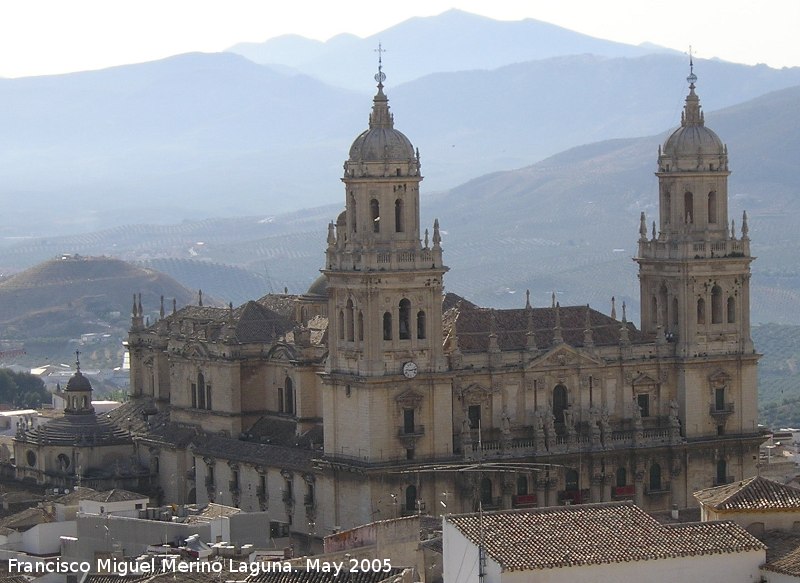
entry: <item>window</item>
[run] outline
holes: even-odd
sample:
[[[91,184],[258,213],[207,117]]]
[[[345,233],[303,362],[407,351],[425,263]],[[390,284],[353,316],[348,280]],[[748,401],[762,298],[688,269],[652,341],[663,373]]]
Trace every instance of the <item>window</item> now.
[[[651,300],[651,321],[654,326],[659,323],[658,316],[658,304],[657,299],[654,295]]]
[[[191,383],[191,404],[192,408],[197,408],[197,387],[196,383]]]
[[[347,332],[346,336],[348,342],[353,342],[355,337],[355,333],[354,329],[355,325],[354,318],[354,305],[352,299],[348,299],[346,306],[346,326]]]
[[[722,323],[723,319],[722,312],[722,289],[717,285],[713,285],[711,294],[712,314],[712,324],[717,324]]]
[[[637,404],[640,408],[642,417],[650,417],[649,404],[649,394],[637,394]]]
[[[413,448],[410,448],[406,449],[406,459],[408,460],[412,460],[414,459],[415,451]]]
[[[522,475],[517,477],[516,492],[517,496],[523,496],[528,494],[528,480],[526,476]]]
[[[200,372],[197,376],[197,407],[201,409],[206,409],[206,389],[204,375]]]
[[[719,459],[716,465],[716,484],[720,485],[728,483],[727,474],[727,462],[723,459]]]
[[[363,314],[360,310],[358,316],[358,326],[357,324],[358,332],[358,340],[363,342],[364,338],[364,323]]]
[[[278,411],[280,412],[284,412],[285,410],[285,403],[284,392],[283,388],[279,388],[278,391]]]
[[[670,223],[671,209],[671,195],[669,191],[664,191],[664,214],[663,216],[665,225]]]
[[[492,481],[488,478],[482,478],[480,486],[480,500],[483,505],[491,505],[493,501],[492,494]]]
[[[392,340],[392,318],[390,312],[385,312],[383,316],[383,340],[388,341]]]
[[[399,233],[404,232],[403,223],[403,203],[401,199],[397,199],[395,202],[395,231]]]
[[[468,409],[468,414],[469,424],[471,429],[480,429],[481,411],[481,405],[470,405]]]
[[[556,423],[564,424],[564,412],[568,407],[568,393],[566,387],[560,384],[553,389],[553,413]]]
[[[570,491],[577,491],[579,487],[579,476],[577,471],[573,469],[567,469],[565,476],[565,490]]]
[[[372,229],[374,233],[380,233],[380,218],[379,203],[375,198],[370,201],[370,213],[373,225]]]
[[[403,419],[404,423],[403,427],[406,434],[413,434],[415,431],[415,413],[414,409],[403,409]]]
[[[697,302],[697,324],[701,325],[705,323],[705,303],[703,298],[699,298]]]
[[[725,388],[716,388],[715,391],[715,411],[725,411]]]
[[[649,489],[652,491],[662,491],[662,484],[661,469],[659,464],[655,463],[651,465],[649,473]]]
[[[736,319],[735,308],[735,299],[733,296],[729,296],[727,303],[727,323],[735,323]]]
[[[398,322],[399,339],[404,340],[410,339],[410,301],[407,299],[402,299],[399,304],[399,324]]]
[[[338,325],[338,336],[340,340],[344,340],[345,338],[344,312],[340,310],[337,323]]]
[[[351,191],[351,217],[352,232],[355,233],[357,232],[357,211],[356,200],[353,192]]]
[[[206,409],[211,411],[212,407],[212,387],[210,384],[206,384]]]
[[[417,315],[417,339],[426,339],[426,316],[424,311],[420,310]]]
[[[708,222],[712,224],[717,223],[717,199],[715,190],[708,193]]]
[[[417,491],[416,486],[412,485],[408,485],[405,491],[405,507],[407,512],[410,512],[416,509],[417,503]]]
[[[684,196],[684,200],[685,224],[693,224],[693,194],[690,192],[686,192]]]
[[[679,304],[677,298],[673,298],[672,307],[672,325],[676,328],[679,324]]]
[[[623,467],[619,467],[616,472],[616,487],[625,487],[627,484],[627,470]]]
[[[289,414],[294,414],[295,410],[294,405],[294,397],[293,382],[288,376],[285,380],[285,412]]]

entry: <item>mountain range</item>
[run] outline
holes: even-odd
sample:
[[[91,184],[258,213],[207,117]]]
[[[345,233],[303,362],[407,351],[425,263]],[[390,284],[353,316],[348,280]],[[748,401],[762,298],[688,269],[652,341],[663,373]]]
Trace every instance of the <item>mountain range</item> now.
[[[345,70],[354,73],[359,91],[338,87],[309,75],[322,73],[286,60],[274,66],[257,64],[233,53],[182,55],[159,61],[75,74],[0,80],[0,198],[4,211],[0,226],[0,246],[20,238],[85,233],[134,223],[167,224],[190,220],[251,215],[270,216],[337,201],[341,163],[352,140],[366,125],[375,66],[374,39],[339,39],[328,43],[310,59],[323,71]],[[490,172],[523,167],[574,146],[611,138],[626,138],[657,133],[676,123],[685,91],[686,58],[654,47],[630,47],[587,37],[533,21],[504,23],[455,11],[440,16],[406,21],[386,32],[386,46],[392,51],[419,51],[408,58],[386,57],[387,89],[398,126],[420,148],[427,192],[444,191]],[[771,91],[800,84],[800,68],[777,70],[716,61],[696,61],[700,92],[710,110],[741,103]],[[372,63],[361,67],[356,53]]]

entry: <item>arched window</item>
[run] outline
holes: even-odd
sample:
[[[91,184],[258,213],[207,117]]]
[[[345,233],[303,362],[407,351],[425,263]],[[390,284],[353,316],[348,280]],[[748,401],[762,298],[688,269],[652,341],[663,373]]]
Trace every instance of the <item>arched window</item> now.
[[[281,412],[285,412],[285,400],[284,389],[279,387],[278,392],[278,411]]]
[[[573,469],[567,469],[565,476],[565,490],[572,491],[577,491],[579,488],[579,475],[577,471]]]
[[[727,474],[727,463],[725,459],[721,459],[717,461],[716,468],[716,485],[722,485],[728,483]]]
[[[370,214],[372,222],[373,228],[374,233],[380,233],[380,215],[379,204],[377,199],[371,199],[370,204]]]
[[[516,492],[518,496],[523,496],[528,494],[528,480],[526,476],[522,475],[517,477],[517,492]]]
[[[662,490],[662,474],[660,465],[656,463],[651,465],[649,473],[649,489],[652,491],[658,491]]]
[[[417,491],[416,486],[412,485],[408,485],[405,491],[405,507],[407,512],[412,512],[416,510],[417,504]]]
[[[420,310],[417,315],[417,339],[426,339],[426,316],[424,311]]]
[[[407,299],[402,299],[399,304],[399,324],[398,322],[399,339],[403,340],[407,340],[411,338],[410,325],[410,301]]]
[[[693,198],[693,194],[690,192],[686,192],[684,196],[684,202],[685,224],[692,224],[694,215]]]
[[[352,299],[348,299],[346,306],[346,312],[345,316],[346,320],[347,335],[347,341],[353,342],[355,337],[354,329],[355,325],[354,318],[354,307]]]
[[[288,377],[286,377],[285,382],[285,412],[290,414],[294,414],[294,395],[293,384],[292,380]]]
[[[708,221],[711,225],[717,223],[717,197],[715,191],[711,191],[708,195]]]
[[[664,203],[663,216],[665,224],[670,224],[671,210],[671,195],[669,191],[664,191]]]
[[[699,298],[697,302],[697,324],[705,324],[705,303],[703,298]]]
[[[564,423],[564,412],[568,406],[568,393],[566,387],[560,383],[553,389],[553,413],[556,423]]]
[[[338,332],[338,336],[340,340],[345,340],[345,328],[344,315],[344,311],[340,310],[337,321]]]
[[[404,232],[403,217],[403,202],[400,198],[395,201],[395,231],[399,233]]]
[[[627,470],[623,467],[619,467],[616,472],[616,487],[625,487],[627,484]]]
[[[673,298],[672,307],[672,325],[676,328],[679,324],[679,303],[677,298]]]
[[[711,317],[712,324],[717,324],[722,323],[723,319],[722,304],[722,289],[717,285],[712,286],[711,296],[712,312]]]
[[[660,311],[658,323],[666,327],[668,324],[668,317],[667,313],[668,301],[668,292],[665,284],[662,283],[659,292],[659,309]]]
[[[485,506],[493,504],[492,489],[492,483],[491,479],[487,478],[482,478],[480,486],[480,499],[481,503]]]
[[[735,308],[735,299],[733,296],[729,296],[727,302],[727,323],[735,323],[736,319]]]
[[[357,324],[358,332],[358,340],[363,342],[364,338],[364,323],[363,314],[360,310],[358,316],[358,326]]]
[[[206,389],[204,376],[200,371],[197,376],[197,407],[201,409],[206,409]]]
[[[383,316],[383,340],[388,341],[392,340],[392,318],[390,312],[385,312]]]
[[[355,233],[357,232],[357,211],[356,200],[354,195],[351,191],[351,224],[352,232]]]

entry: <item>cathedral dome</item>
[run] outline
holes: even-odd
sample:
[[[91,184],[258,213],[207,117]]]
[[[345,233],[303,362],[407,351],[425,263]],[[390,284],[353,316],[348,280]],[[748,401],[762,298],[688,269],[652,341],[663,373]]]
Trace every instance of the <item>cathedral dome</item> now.
[[[91,391],[92,387],[90,381],[78,370],[69,380],[66,387],[65,391]]]
[[[308,289],[305,295],[310,296],[322,296],[327,297],[328,293],[328,284],[327,277],[323,274],[319,275],[315,280]]]
[[[352,163],[365,162],[401,161],[407,162],[415,159],[415,151],[409,139],[401,132],[395,129],[393,125],[393,115],[389,112],[388,99],[383,90],[383,86],[379,84],[378,91],[373,100],[373,108],[369,118],[369,128],[357,137],[350,148],[348,161]]]
[[[692,170],[723,170],[727,168],[727,148],[716,133],[705,126],[703,113],[701,109],[699,98],[695,91],[696,76],[692,73],[687,79],[690,83],[689,90],[681,117],[681,126],[670,135],[665,142],[660,152],[659,164],[662,171],[669,170],[670,166],[675,170],[687,171]]]

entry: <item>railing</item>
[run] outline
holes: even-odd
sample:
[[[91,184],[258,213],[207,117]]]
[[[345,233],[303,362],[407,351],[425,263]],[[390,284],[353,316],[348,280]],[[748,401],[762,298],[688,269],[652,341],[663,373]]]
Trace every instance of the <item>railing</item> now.
[[[398,428],[398,436],[420,436],[424,435],[425,429],[423,425],[415,425],[412,427],[402,426]]]
[[[713,485],[715,486],[719,486],[729,484],[734,482],[735,478],[734,476],[725,476],[723,480],[721,480],[717,476],[714,480]]]
[[[725,403],[722,409],[718,408],[716,403],[710,405],[709,411],[711,416],[723,416],[733,414],[735,409],[733,403]]]
[[[664,482],[653,487],[649,486],[651,485],[646,485],[644,493],[648,495],[655,496],[664,495],[670,492],[670,482]]]
[[[563,490],[558,492],[558,498],[561,503],[579,504],[591,501],[590,500],[590,489],[582,489],[580,490]]]
[[[537,494],[526,494],[524,495],[516,495],[512,496],[512,505],[515,507],[529,507],[537,505]]]
[[[677,258],[696,257],[705,258],[716,257],[745,256],[749,255],[749,241],[744,241],[740,239],[726,239],[711,242],[673,241],[668,242],[650,240],[639,242],[639,250],[640,256],[652,258]]]
[[[632,485],[618,486],[612,488],[612,497],[619,498],[630,497],[635,495],[635,485],[631,484]]]

